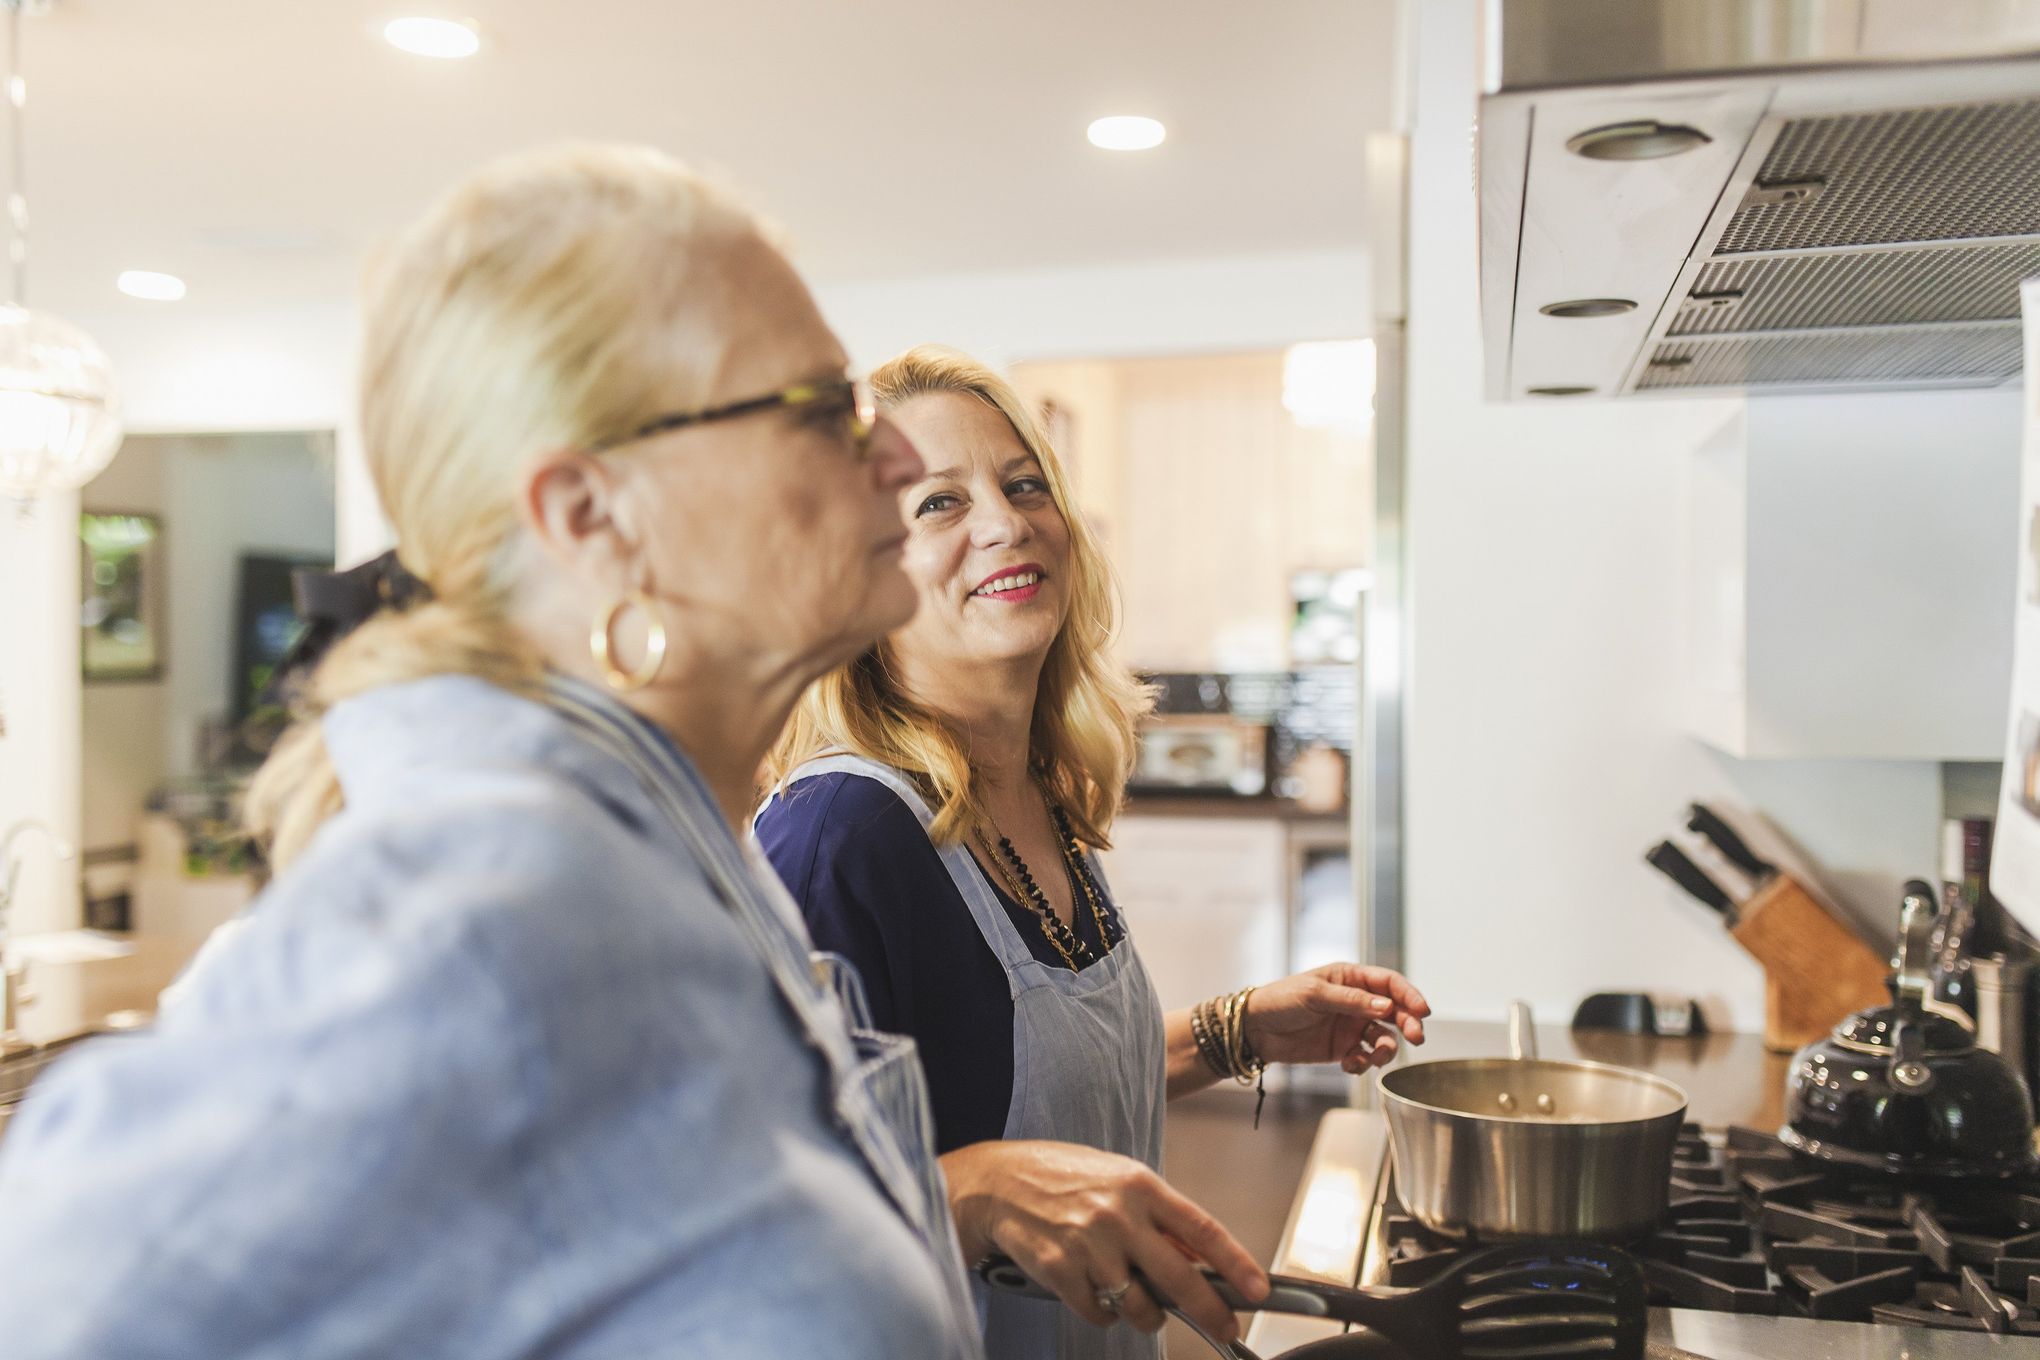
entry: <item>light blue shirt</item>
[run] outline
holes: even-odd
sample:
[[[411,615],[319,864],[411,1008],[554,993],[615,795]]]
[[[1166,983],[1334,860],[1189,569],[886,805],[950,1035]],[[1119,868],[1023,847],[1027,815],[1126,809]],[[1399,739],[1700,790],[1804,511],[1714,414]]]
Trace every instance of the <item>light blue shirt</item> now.
[[[0,1144],[0,1352],[11,1360],[281,1357],[941,1357],[980,1354],[947,1222],[899,1169],[927,1155],[872,1122],[855,1089],[861,1058],[825,988],[790,1004],[785,954],[802,940],[729,897],[729,858],[741,852],[676,747],[653,788],[644,762],[561,711],[466,678],[444,677],[381,689],[339,705],[324,724],[347,804],[254,906],[244,927],[207,955],[151,1031],[93,1041],[41,1079]]]

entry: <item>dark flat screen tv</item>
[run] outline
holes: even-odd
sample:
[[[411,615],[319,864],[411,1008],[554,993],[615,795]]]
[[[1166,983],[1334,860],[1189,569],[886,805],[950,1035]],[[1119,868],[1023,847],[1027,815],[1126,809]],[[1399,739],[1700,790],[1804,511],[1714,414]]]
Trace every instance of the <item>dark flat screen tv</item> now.
[[[289,651],[306,625],[296,609],[292,586],[292,573],[302,568],[331,568],[330,560],[312,557],[244,553],[239,560],[230,703],[230,718],[237,730],[244,727],[280,659]]]

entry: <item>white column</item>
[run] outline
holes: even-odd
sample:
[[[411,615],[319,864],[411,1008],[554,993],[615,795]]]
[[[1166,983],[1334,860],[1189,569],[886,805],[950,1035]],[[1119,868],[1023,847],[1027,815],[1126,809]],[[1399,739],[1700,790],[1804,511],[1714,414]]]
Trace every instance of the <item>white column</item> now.
[[[75,846],[81,819],[80,563],[77,494],[70,493],[38,499],[24,516],[12,502],[0,501],[0,835],[22,818],[39,819]],[[55,863],[46,840],[37,836],[18,843],[24,866],[10,920],[11,930],[21,933],[75,927],[81,919],[76,862]]]

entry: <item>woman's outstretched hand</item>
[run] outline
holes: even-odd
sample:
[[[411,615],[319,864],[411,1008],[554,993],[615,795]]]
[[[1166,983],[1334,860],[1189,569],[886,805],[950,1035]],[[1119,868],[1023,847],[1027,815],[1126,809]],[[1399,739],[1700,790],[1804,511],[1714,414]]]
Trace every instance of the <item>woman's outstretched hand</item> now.
[[[1161,1328],[1165,1317],[1157,1301],[1137,1283],[1125,1292],[1116,1312],[1100,1305],[1099,1294],[1128,1284],[1135,1266],[1176,1306],[1213,1335],[1228,1341],[1240,1336],[1237,1320],[1195,1266],[1208,1263],[1248,1299],[1259,1301],[1269,1290],[1266,1274],[1222,1225],[1135,1159],[1078,1145],[1038,1140],[1007,1140],[973,1144],[941,1157],[965,1261],[975,1262],[997,1250],[1011,1257],[1034,1281],[1054,1291],[1069,1308],[1099,1327],[1122,1319],[1149,1333]]]
[[[1255,988],[1247,1004],[1244,1033],[1255,1054],[1268,1063],[1339,1063],[1346,1072],[1357,1074],[1393,1059],[1402,1040],[1418,1045],[1424,1041],[1423,1020],[1431,1011],[1423,996],[1403,975],[1390,969],[1335,962]]]

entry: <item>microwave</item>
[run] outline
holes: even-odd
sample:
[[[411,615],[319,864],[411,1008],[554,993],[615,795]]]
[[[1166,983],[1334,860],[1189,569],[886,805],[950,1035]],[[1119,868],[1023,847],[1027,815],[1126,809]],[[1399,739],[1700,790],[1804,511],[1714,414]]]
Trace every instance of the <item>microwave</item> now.
[[[1268,725],[1223,714],[1174,714],[1152,716],[1141,730],[1136,761],[1130,784],[1134,791],[1157,793],[1210,793],[1257,797],[1268,792]]]

